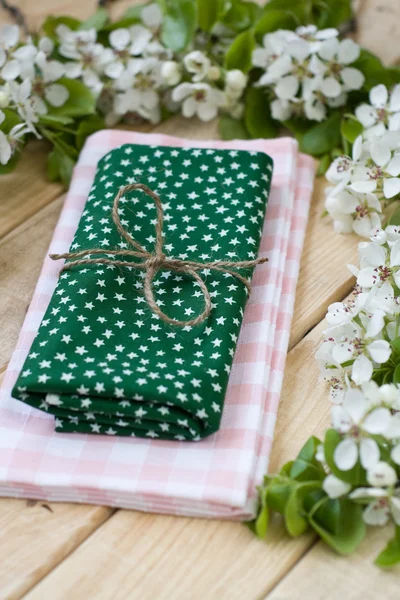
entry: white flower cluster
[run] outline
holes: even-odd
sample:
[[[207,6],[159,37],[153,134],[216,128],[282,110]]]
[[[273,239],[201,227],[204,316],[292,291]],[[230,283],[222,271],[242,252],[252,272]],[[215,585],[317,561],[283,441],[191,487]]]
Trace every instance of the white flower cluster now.
[[[398,199],[400,191],[400,85],[395,85],[390,95],[384,85],[380,84],[370,90],[370,105],[362,104],[355,111],[356,116],[365,129],[353,144],[352,157],[341,156],[332,163],[326,174],[327,180],[336,186],[327,189],[326,208],[333,220],[335,230],[342,233],[354,232],[363,237],[369,237],[371,230],[376,227],[380,227],[382,222],[382,211],[388,203]]]
[[[16,125],[6,134],[0,130],[0,164],[7,164],[14,153],[20,141],[26,133],[32,133],[39,137],[35,124],[39,121],[39,116],[47,114],[49,107],[61,107],[67,100],[70,94],[65,86],[57,82],[66,74],[64,64],[56,60],[49,60],[48,55],[53,49],[53,43],[47,38],[42,38],[36,47],[30,38],[25,43],[21,43],[19,27],[15,25],[5,25],[0,30],[0,110],[0,125],[6,119],[3,109],[11,109],[18,113],[21,122]]]
[[[64,64],[68,78],[80,78],[83,82],[98,98],[98,107],[106,117],[106,123],[111,126],[120,120],[123,116],[131,114],[137,115],[156,124],[160,119],[160,90],[162,86],[161,69],[162,61],[170,57],[172,53],[157,40],[157,33],[162,21],[162,12],[157,4],[149,4],[141,12],[142,24],[135,24],[128,28],[113,29],[108,36],[109,48],[97,41],[97,33],[94,29],[74,31],[64,25],[59,25],[56,30],[59,41],[58,52],[69,61]]]
[[[197,115],[202,121],[207,121],[216,117],[220,107],[236,118],[240,117],[243,111],[243,105],[240,100],[247,83],[247,76],[240,70],[234,70],[226,71],[217,65],[213,65],[210,59],[200,50],[195,50],[184,56],[181,68],[177,63],[164,63],[163,73],[166,82],[172,86],[181,81],[182,76],[187,80],[180,83],[172,89],[171,97],[173,101],[181,105],[183,116],[190,117]],[[221,89],[222,83],[224,87]]]
[[[321,121],[325,118],[328,108],[342,106],[347,102],[347,92],[360,89],[365,79],[360,70],[350,66],[360,55],[360,47],[350,39],[339,41],[338,37],[339,33],[336,29],[317,30],[315,26],[311,25],[306,27],[299,27],[294,31],[280,30],[264,35],[263,46],[255,49],[252,56],[253,65],[265,71],[256,85],[268,88],[271,94],[271,111],[273,118],[282,121],[288,120],[293,116],[305,116],[308,120]]]
[[[400,525],[400,494],[396,486],[398,479],[396,469],[400,464],[400,388],[396,383],[396,355],[400,360],[400,345],[396,354],[397,344],[400,338],[400,228],[390,225],[385,229],[375,229],[371,235],[371,241],[359,243],[360,267],[349,266],[358,281],[353,300],[346,303],[338,302],[330,305],[326,318],[329,327],[325,332],[325,338],[316,354],[323,378],[329,382],[331,387],[330,396],[333,403],[332,414],[332,426],[342,437],[334,452],[334,462],[341,471],[348,471],[354,467],[358,460],[366,470],[369,487],[355,488],[348,497],[368,505],[364,512],[364,520],[370,524],[385,524],[391,515],[396,523]],[[350,492],[351,486],[330,472],[324,483],[324,490],[333,498]],[[381,385],[376,384],[375,377]]]

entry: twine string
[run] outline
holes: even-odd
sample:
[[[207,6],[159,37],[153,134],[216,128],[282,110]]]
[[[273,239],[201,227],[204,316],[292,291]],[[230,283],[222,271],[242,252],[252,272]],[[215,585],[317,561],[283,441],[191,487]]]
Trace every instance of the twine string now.
[[[198,272],[207,269],[229,274],[245,285],[246,289],[250,293],[250,282],[235,269],[245,269],[267,262],[268,258],[258,258],[253,260],[235,261],[221,260],[210,262],[201,262],[189,260],[184,260],[166,256],[163,250],[163,231],[164,215],[160,197],[146,185],[139,183],[135,183],[121,187],[114,199],[112,210],[112,219],[120,235],[128,244],[129,249],[117,249],[95,248],[61,254],[51,254],[50,258],[54,260],[66,259],[70,260],[61,267],[60,273],[78,266],[100,264],[117,266],[143,270],[145,274],[143,287],[145,299],[150,308],[160,319],[169,324],[182,327],[198,325],[208,318],[212,308],[211,298],[206,284]],[[204,299],[204,309],[197,317],[184,321],[174,319],[165,314],[160,308],[154,296],[153,281],[159,270],[165,270],[190,276],[200,286]],[[119,205],[121,199],[127,192],[141,190],[154,200],[157,217],[155,226],[156,238],[153,254],[141,246],[122,225],[119,214]],[[141,262],[137,262],[115,258],[109,258],[99,255],[107,255],[113,257],[125,257],[141,259]]]

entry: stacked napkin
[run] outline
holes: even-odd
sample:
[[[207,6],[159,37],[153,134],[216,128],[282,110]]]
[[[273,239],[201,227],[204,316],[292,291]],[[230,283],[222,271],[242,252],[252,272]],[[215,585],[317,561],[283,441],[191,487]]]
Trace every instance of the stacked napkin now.
[[[100,160],[92,187],[71,246],[76,255],[68,259],[70,269],[63,272],[13,392],[14,397],[56,416],[56,431],[147,437],[155,439],[198,440],[218,430],[231,366],[246,302],[246,269],[231,271],[237,261],[253,261],[257,256],[272,173],[272,161],[265,153],[256,152],[126,144],[113,150]],[[186,325],[166,322],[150,307],[143,294],[144,280],[150,267],[136,254],[147,253],[154,261],[155,225],[162,225],[162,248],[172,266],[177,259],[178,272],[166,267],[153,272],[151,284],[155,301],[167,317]],[[200,323],[190,326],[190,320],[203,312],[204,293],[208,293],[212,306],[210,315]],[[122,185],[139,183],[147,187],[123,192],[115,213],[112,206]],[[230,273],[200,266],[222,260],[231,262]],[[191,261],[200,265],[198,272],[179,271]],[[163,209],[157,216],[153,194],[158,193]],[[205,291],[192,276],[203,276]],[[83,257],[79,251],[97,250]],[[73,264],[83,258],[83,264]]]
[[[125,144],[149,145],[156,152],[155,146],[217,150],[245,150],[254,152],[259,167],[263,166],[268,184],[268,164],[259,153],[271,156],[274,162],[272,185],[259,251],[270,259],[268,264],[256,267],[252,280],[252,292],[246,306],[227,387],[219,431],[197,442],[102,435],[55,433],[54,416],[11,398],[11,392],[21,371],[29,370],[24,363],[57,284],[60,266],[47,257],[15,351],[4,379],[0,404],[0,495],[95,503],[165,513],[238,519],[251,518],[254,514],[256,490],[267,468],[283,375],[300,258],[311,195],[314,171],[312,160],[298,153],[296,143],[291,139],[220,142],[216,141],[199,142],[159,135],[146,135],[116,131],[102,131],[89,138],[81,154],[66,202],[50,248],[51,253],[62,253],[68,251],[94,180],[97,164],[111,151]],[[60,390],[38,387],[33,396],[51,395],[38,400],[56,412],[63,409],[57,403]],[[62,430],[80,430],[74,422],[70,428],[58,422],[57,427]],[[70,271],[66,280],[87,276]],[[244,291],[238,287],[237,300],[241,304]],[[191,440],[202,434],[194,429]],[[50,350],[44,362],[54,359]],[[16,388],[17,394],[32,393]],[[82,389],[85,399],[91,397]],[[77,329],[86,325],[77,322]],[[182,428],[173,434],[182,435]],[[214,280],[208,274],[207,283]]]

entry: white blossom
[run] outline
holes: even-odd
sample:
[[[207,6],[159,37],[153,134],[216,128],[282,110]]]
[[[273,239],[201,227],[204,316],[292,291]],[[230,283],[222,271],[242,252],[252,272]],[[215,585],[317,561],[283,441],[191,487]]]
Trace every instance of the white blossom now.
[[[353,67],[347,66],[357,60],[360,54],[360,49],[358,45],[350,39],[339,41],[335,36],[324,41],[320,46],[318,50],[318,58],[310,67],[314,74],[322,77],[320,88],[323,94],[329,98],[336,98],[345,91],[360,89],[364,82],[365,78],[361,71]]]
[[[349,39],[341,41],[337,39],[338,31],[332,28],[318,31],[316,26],[297,27],[296,31],[279,31],[264,35],[263,46],[255,49],[252,54],[253,65],[264,70],[256,85],[269,88],[273,95],[270,108],[273,118],[280,120],[290,119],[293,115],[301,116],[314,121],[323,121],[329,108],[344,105],[347,99],[347,92],[361,88],[364,82],[364,75],[357,69],[350,66],[358,58],[360,51],[359,46]]]
[[[14,126],[7,134],[0,130],[0,163],[5,166],[9,161],[16,150],[20,142],[22,137],[26,134],[30,132],[29,126],[28,128],[25,123],[21,123]],[[5,115],[0,109],[0,125],[5,119]]]
[[[378,487],[365,488],[361,487],[351,492],[350,497],[354,501],[369,502],[368,506],[363,513],[363,519],[368,525],[377,526],[382,526],[386,524],[391,516],[397,525],[400,525],[400,499],[397,493],[394,493]]]
[[[356,389],[349,389],[345,395],[342,405],[336,405],[332,407],[332,420],[334,428],[343,435],[343,440],[335,447],[334,458],[335,462],[339,469],[346,471],[353,469],[359,457],[363,468],[370,469],[378,463],[380,458],[380,452],[378,444],[369,434],[380,434],[384,435],[390,424],[391,415],[388,408],[374,408],[370,411],[370,405],[360,390]]]
[[[189,53],[184,57],[183,62],[185,68],[188,72],[192,74],[192,82],[199,82],[206,78],[208,74],[209,70],[211,66],[211,61],[202,51],[196,50]]]
[[[355,115],[365,128],[364,136],[370,139],[380,136],[388,130],[397,131],[400,129],[400,84],[395,85],[392,91],[389,93],[385,85],[380,84],[370,89],[369,96],[370,104],[365,103],[358,106],[355,111]]]
[[[182,83],[175,88],[172,93],[172,99],[177,102],[182,102],[182,114],[186,117],[191,117],[196,115],[203,121],[208,121],[216,117],[218,113],[218,108],[224,104],[224,94],[219,90],[210,86],[209,84],[200,82],[201,83]]]

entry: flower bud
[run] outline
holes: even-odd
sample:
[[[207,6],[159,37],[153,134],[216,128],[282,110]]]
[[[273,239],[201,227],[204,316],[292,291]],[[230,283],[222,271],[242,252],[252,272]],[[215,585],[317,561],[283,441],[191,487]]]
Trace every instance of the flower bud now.
[[[219,67],[217,66],[211,66],[207,74],[208,79],[212,81],[216,81],[220,78],[221,74],[221,71]]]
[[[161,67],[161,75],[164,81],[169,85],[175,85],[179,83],[181,79],[181,71],[179,65],[174,61],[164,61]]]
[[[242,91],[246,86],[247,82],[247,76],[243,72],[238,69],[234,69],[226,72],[226,86],[233,89]]]
[[[0,90],[0,109],[9,107],[8,106],[10,101],[10,96],[7,90],[3,88],[4,89]]]

